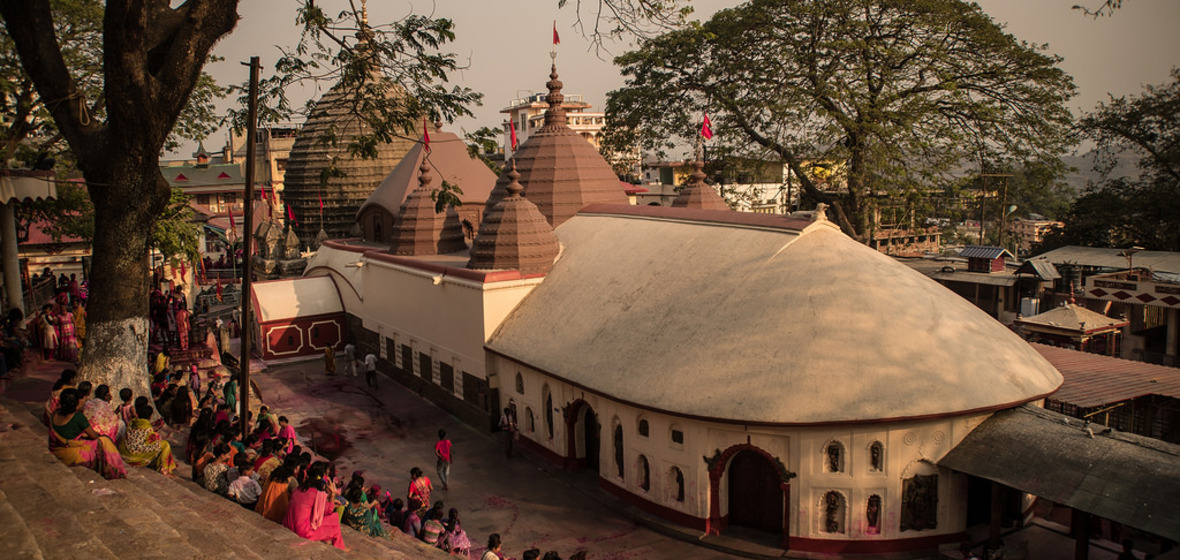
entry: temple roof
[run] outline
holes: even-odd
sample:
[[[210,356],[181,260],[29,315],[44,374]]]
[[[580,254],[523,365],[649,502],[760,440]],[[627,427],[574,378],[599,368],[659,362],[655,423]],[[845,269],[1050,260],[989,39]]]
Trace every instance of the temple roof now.
[[[729,206],[717,192],[705,182],[706,175],[703,171],[704,163],[699,160],[693,162],[694,170],[691,176],[689,185],[684,188],[673,201],[671,207],[677,207],[710,210],[732,210]]]
[[[295,231],[306,244],[310,244],[321,228],[332,238],[346,237],[356,222],[357,211],[387,175],[416,144],[413,139],[397,137],[392,142],[376,144],[377,157],[370,159],[349,154],[349,147],[360,135],[371,133],[371,128],[353,113],[355,92],[342,90],[338,85],[320,98],[292,146],[285,173],[283,199],[296,220]],[[321,173],[332,166],[339,172],[329,174],[325,185],[321,186]],[[402,94],[396,85],[389,84],[385,94],[390,97]],[[329,136],[333,141],[324,141]]]
[[[567,126],[561,85],[554,62],[547,87],[549,108],[546,113],[544,126],[526,140],[513,155],[525,195],[556,228],[576,214],[581,208],[594,203],[628,204],[628,199],[613,169],[591,144]],[[502,174],[487,203],[488,210],[506,194],[502,187],[507,185],[507,178]]]
[[[488,270],[505,269],[517,269],[523,274],[543,274],[549,271],[560,249],[558,240],[547,220],[532,202],[521,196],[522,187],[519,183],[520,174],[513,168],[509,168],[507,189],[508,195],[485,214],[471,249],[467,268]]]
[[[435,173],[449,183],[456,185],[463,191],[458,197],[464,205],[482,205],[487,201],[497,177],[483,162],[469,154],[466,143],[457,135],[437,129],[431,132],[430,159]],[[426,151],[423,143],[418,142],[381,182],[377,188],[361,206],[358,215],[374,205],[385,209],[395,216],[408,195],[416,186],[421,162]]]
[[[785,425],[864,422],[958,415],[1002,409],[1041,398],[1061,386],[1063,376],[1022,339],[960,296],[908,267],[853,240],[825,219],[811,222],[770,215],[667,208],[598,205],[587,208],[556,230],[563,252],[543,282],[523,300],[488,342],[487,349],[577,387],[633,406],[689,417],[739,423]]]
[[[389,253],[408,256],[452,253],[467,249],[461,224],[457,213],[453,206],[448,206],[443,213],[436,212],[435,202],[431,197],[433,177],[430,159],[423,159],[419,166],[418,187],[412,191],[402,204],[395,218],[395,224],[390,236]]]
[[[1116,330],[1128,324],[1128,320],[1113,318],[1074,304],[1067,303],[1060,306],[1034,316],[1020,318],[1015,321],[1019,324],[1068,331],[1078,334],[1084,334],[1102,331]]]

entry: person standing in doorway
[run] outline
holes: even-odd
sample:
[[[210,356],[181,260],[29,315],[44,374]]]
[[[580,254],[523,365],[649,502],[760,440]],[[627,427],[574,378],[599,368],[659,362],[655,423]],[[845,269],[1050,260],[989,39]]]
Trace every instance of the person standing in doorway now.
[[[348,370],[354,378],[358,376],[356,364],[356,347],[351,341],[345,346],[344,350],[345,358]]]
[[[447,437],[445,429],[438,429],[438,441],[435,446],[436,462],[436,468],[442,487],[444,491],[448,490],[449,474],[452,461],[452,453],[451,455],[452,442]]]
[[[506,457],[511,459],[512,455],[516,429],[516,424],[511,409],[507,407],[503,409],[499,427],[504,435]]]
[[[366,375],[366,381],[367,385],[375,389],[378,387],[377,380],[377,373],[376,368],[377,362],[377,358],[374,354],[370,353],[365,356],[364,362]]]

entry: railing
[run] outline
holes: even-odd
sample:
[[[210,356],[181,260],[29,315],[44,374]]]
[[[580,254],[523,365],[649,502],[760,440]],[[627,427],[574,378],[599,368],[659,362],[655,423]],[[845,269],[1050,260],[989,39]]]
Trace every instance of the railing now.
[[[55,278],[51,276],[34,284],[24,295],[24,306],[27,314],[35,311],[39,309],[41,305],[53,299],[57,283]]]

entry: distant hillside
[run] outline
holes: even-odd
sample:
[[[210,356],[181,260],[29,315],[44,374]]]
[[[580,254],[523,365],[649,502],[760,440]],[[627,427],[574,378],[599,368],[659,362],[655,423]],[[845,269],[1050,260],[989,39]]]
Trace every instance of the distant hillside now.
[[[1064,157],[1062,159],[1065,164],[1076,169],[1075,171],[1065,175],[1065,181],[1074,192],[1078,193],[1090,183],[1095,183],[1103,179],[1094,169],[1095,152],[1091,151],[1084,154]],[[1110,178],[1123,177],[1136,177],[1140,174],[1137,164],[1139,158],[1132,152],[1124,152],[1120,157],[1119,162],[1109,175]]]

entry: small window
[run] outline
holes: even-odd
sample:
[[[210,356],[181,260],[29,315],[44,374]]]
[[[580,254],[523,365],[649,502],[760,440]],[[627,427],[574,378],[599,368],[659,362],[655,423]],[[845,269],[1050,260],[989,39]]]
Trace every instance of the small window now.
[[[522,374],[518,371],[515,378],[516,390],[517,394],[524,395],[524,382]]]
[[[294,346],[294,342],[295,342],[293,335],[288,335],[287,338],[287,344],[290,346]]]
[[[544,415],[546,427],[549,439],[553,439],[554,435],[554,427],[553,406],[552,395],[548,386],[546,385],[543,390],[545,401],[545,410]]]
[[[312,328],[312,335],[315,339],[319,337],[319,328],[320,327],[316,326]]]
[[[649,436],[649,422],[645,419],[641,419],[638,424],[638,432],[640,436],[647,437]]]
[[[530,433],[535,433],[536,430],[534,414],[531,407],[526,407],[526,427]]]
[[[684,444],[684,435],[682,431],[677,429],[671,429],[671,439],[673,443],[678,444]]]
[[[640,479],[639,484],[640,488],[646,492],[650,490],[650,466],[648,460],[644,455],[639,456]]]
[[[870,446],[870,470],[874,472],[882,472],[884,469],[884,457],[883,444],[880,442],[873,442]]]

